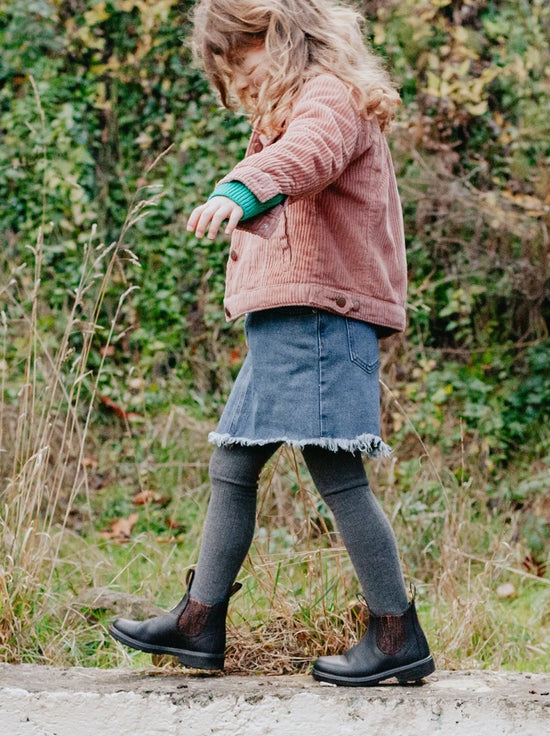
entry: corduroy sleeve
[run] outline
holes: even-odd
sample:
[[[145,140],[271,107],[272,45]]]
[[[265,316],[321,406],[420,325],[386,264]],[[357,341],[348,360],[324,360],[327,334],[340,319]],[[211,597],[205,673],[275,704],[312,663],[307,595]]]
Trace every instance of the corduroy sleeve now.
[[[218,185],[208,199],[218,196],[224,196],[230,199],[241,207],[244,213],[241,221],[249,219],[270,209],[284,200],[284,195],[280,194],[273,197],[265,202],[261,202],[245,185],[238,181],[230,181]]]

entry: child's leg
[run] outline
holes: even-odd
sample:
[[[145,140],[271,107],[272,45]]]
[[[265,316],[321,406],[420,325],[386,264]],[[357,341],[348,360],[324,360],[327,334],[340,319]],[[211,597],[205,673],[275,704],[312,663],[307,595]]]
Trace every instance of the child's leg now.
[[[345,451],[336,452],[313,446],[308,446],[303,449],[304,458],[315,485],[334,515],[337,526],[357,574],[370,610],[377,614],[400,614],[408,607],[408,598],[401,570],[396,540],[390,524],[369,486],[360,455]]]
[[[226,636],[225,620],[233,583],[251,543],[255,522],[256,492],[261,468],[279,445],[275,443],[264,447],[233,446],[214,450],[210,466],[212,493],[206,520],[198,566],[195,574],[188,575],[188,590],[180,602],[168,613],[143,621],[137,621],[121,618],[114,621],[109,630],[113,637],[127,646],[147,652],[177,656],[183,665],[204,669],[223,669]]]
[[[342,654],[320,657],[314,663],[312,674],[315,679],[338,685],[368,686],[396,677],[400,683],[417,682],[434,671],[435,666],[417,616],[414,600],[409,604],[400,567],[395,537],[389,523],[369,487],[360,456],[346,451],[333,452],[308,446],[304,451],[304,456],[313,479],[334,515],[340,532],[362,586],[370,611],[367,632],[358,643]]]
[[[199,557],[192,585],[192,598],[212,605],[226,599],[248,551],[254,534],[257,490],[259,476],[263,467],[279,445],[275,442],[260,446],[233,445],[215,448],[210,463],[211,496],[204,527]]]

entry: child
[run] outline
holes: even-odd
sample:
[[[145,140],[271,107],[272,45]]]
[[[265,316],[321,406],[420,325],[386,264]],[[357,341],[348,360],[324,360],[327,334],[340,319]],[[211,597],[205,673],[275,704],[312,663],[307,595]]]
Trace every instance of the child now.
[[[283,442],[300,449],[317,488],[332,511],[362,587],[371,614],[365,638],[343,655],[319,657],[312,670],[316,679],[340,685],[372,685],[395,676],[400,682],[417,681],[434,671],[433,661],[403,580],[394,532],[368,485],[361,456],[379,457],[390,453],[379,434],[378,339],[405,328],[406,268],[402,216],[392,163],[384,133],[400,100],[378,60],[363,45],[357,13],[333,0],[200,0],[195,7],[194,45],[226,108],[240,103],[250,113],[254,129],[246,156],[218,185],[209,199],[192,212],[186,229],[200,237],[214,238],[226,220],[225,232],[232,235],[227,272],[225,310],[228,321],[244,315],[249,350],[212,441],[216,445],[210,464],[212,491],[198,563],[183,600],[169,613],[141,623],[118,619],[110,629],[115,639],[143,651],[178,655],[184,665],[209,669],[223,667],[226,611],[235,580],[254,534],[257,480],[264,464]]]

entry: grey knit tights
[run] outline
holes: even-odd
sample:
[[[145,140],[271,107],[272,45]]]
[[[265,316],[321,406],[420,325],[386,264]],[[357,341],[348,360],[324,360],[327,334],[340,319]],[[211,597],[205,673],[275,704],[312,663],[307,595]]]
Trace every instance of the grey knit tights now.
[[[320,494],[333,513],[340,534],[349,554],[370,609],[377,615],[402,613],[409,604],[400,566],[396,541],[390,523],[370,489],[360,456],[346,451],[335,452],[314,446],[307,446],[302,452],[310,474]],[[279,445],[274,443],[262,446],[248,446],[234,445],[215,449],[210,462],[211,496],[205,523],[202,542],[191,593],[192,597],[204,603],[213,604],[226,598],[248,551],[254,534],[258,480],[262,468]]]

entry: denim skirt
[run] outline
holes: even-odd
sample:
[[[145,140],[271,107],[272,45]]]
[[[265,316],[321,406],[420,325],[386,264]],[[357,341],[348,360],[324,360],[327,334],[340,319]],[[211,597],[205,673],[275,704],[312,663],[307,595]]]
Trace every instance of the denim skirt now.
[[[312,307],[284,307],[250,313],[244,318],[248,351],[216,430],[209,435],[209,441],[219,445],[260,445],[276,442],[298,447],[315,445],[334,450],[342,449],[373,457],[390,455],[390,448],[380,439],[379,368],[378,339],[375,326]]]

